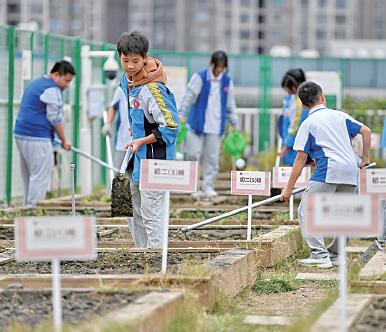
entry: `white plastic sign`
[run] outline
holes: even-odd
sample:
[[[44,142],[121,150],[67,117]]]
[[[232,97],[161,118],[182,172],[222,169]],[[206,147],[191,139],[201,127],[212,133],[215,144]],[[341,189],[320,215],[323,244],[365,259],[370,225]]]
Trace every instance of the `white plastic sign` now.
[[[251,195],[270,196],[270,182],[271,172],[244,171],[231,171],[231,195]]]
[[[96,258],[95,243],[96,232],[95,231],[95,217],[56,216],[46,216],[42,217],[24,217],[15,219],[16,260],[23,261],[39,260],[39,261],[56,259],[63,260],[87,260]]]
[[[371,195],[343,194],[315,194],[308,195],[307,206],[307,221],[305,225],[305,234],[316,235],[334,236],[343,234],[349,236],[371,236],[378,233],[380,224],[379,213],[379,200],[373,199]]]
[[[288,182],[290,175],[292,171],[292,167],[274,167],[273,170],[273,182],[272,187],[275,188],[284,188]],[[307,186],[310,176],[310,167],[304,167],[302,172],[297,181],[295,184],[295,187],[300,187]]]
[[[364,169],[360,171],[360,194],[386,194],[386,169]]]
[[[158,160],[153,159],[141,160],[140,190],[154,190],[180,192],[193,192],[197,191],[197,183],[198,169],[197,162],[193,161]]]

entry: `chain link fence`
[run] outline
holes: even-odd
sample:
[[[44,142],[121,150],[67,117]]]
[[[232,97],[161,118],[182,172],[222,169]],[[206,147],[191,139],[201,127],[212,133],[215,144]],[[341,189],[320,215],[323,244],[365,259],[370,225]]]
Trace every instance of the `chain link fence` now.
[[[83,40],[76,38],[39,32],[23,31],[10,26],[0,26],[0,202],[10,203],[22,196],[22,188],[19,165],[19,157],[13,138],[13,128],[23,91],[29,81],[47,73],[56,61],[65,58],[69,59],[75,66],[77,74],[72,84],[64,93],[65,129],[74,146],[79,147],[81,112],[86,111],[81,103],[81,45],[90,45],[90,50],[115,50],[115,45]],[[335,71],[340,73],[343,84],[343,89],[386,90],[386,59],[349,59],[327,58],[274,58],[263,55],[240,55],[229,56],[229,71],[234,81],[237,91],[245,89],[252,96],[253,104],[246,110],[240,109],[241,127],[247,131],[255,153],[271,147],[275,144],[275,114],[272,110],[273,105],[272,98],[273,93],[284,96],[280,86],[282,75],[290,68],[298,67],[308,71]],[[161,60],[165,66],[174,66],[186,68],[188,78],[199,69],[208,65],[210,53],[199,53],[151,50],[151,54]],[[62,195],[70,188],[70,172],[69,163],[74,162],[78,171],[81,160],[77,155],[61,151],[53,179],[53,190]],[[97,157],[106,160],[104,140],[100,133],[102,121],[98,118],[91,121],[92,141],[92,154]],[[92,84],[107,84],[102,70],[104,59],[92,59]],[[92,172],[93,188],[106,185],[107,171],[93,164]],[[109,101],[114,84],[108,84],[106,106]],[[82,174],[77,174],[77,179]]]

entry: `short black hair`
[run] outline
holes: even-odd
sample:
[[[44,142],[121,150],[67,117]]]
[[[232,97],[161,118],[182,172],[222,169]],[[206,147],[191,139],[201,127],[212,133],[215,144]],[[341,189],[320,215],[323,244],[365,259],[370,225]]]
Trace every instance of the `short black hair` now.
[[[127,32],[121,35],[117,42],[117,51],[119,55],[124,54],[124,55],[133,54],[140,54],[143,58],[147,55],[149,48],[149,41],[146,36],[139,32],[135,30],[129,33]]]
[[[73,75],[76,75],[76,72],[74,66],[69,62],[65,60],[62,60],[55,63],[50,72],[50,74],[57,73],[61,76],[65,75],[69,73]]]
[[[306,81],[299,86],[298,91],[298,96],[303,104],[304,105],[308,107],[309,107],[316,104],[319,100],[319,97],[324,94],[320,85],[312,81]]]
[[[224,62],[225,68],[228,68],[228,57],[226,53],[226,52],[219,50],[212,53],[210,63],[211,66],[212,64],[215,68],[216,67]]]
[[[306,77],[304,72],[301,68],[297,68],[295,69],[291,69],[287,71],[283,77],[282,82],[281,84],[282,88],[287,88],[292,91],[297,90],[300,84],[306,81]]]

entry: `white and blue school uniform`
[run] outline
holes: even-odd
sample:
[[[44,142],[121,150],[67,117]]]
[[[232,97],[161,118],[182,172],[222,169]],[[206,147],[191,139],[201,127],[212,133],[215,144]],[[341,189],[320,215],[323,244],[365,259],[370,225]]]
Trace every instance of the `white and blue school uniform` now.
[[[316,163],[316,168],[311,177],[310,181],[299,206],[299,222],[303,232],[305,221],[306,223],[306,210],[308,193],[313,192],[327,193],[344,192],[356,192],[359,170],[357,160],[352,148],[351,140],[358,134],[363,124],[343,112],[330,109],[321,104],[309,109],[309,116],[301,125],[297,134],[294,145],[294,150],[306,152]],[[329,255],[334,259],[337,254],[337,244],[335,240],[327,250],[322,236],[307,236],[303,233],[304,238],[311,250],[311,258],[323,258]]]
[[[125,153],[125,146],[131,139],[129,128],[130,128],[128,118],[128,102],[126,96],[124,92],[120,86],[118,86],[115,91],[110,106],[114,108],[117,112],[117,116],[115,132],[115,140],[114,147],[115,145],[114,158],[113,163],[115,167],[119,169],[124,159]]]
[[[63,108],[62,93],[60,89],[47,74],[32,81],[27,87],[23,95],[15,124],[14,135],[20,156],[21,173],[23,182],[24,192],[24,205],[27,207],[34,207],[37,201],[45,198],[51,176],[53,165],[53,149],[52,144],[55,132],[54,126],[62,123],[63,119]]]
[[[186,93],[182,99],[179,109],[179,114],[184,115],[188,112],[186,125],[188,130],[185,149],[188,160],[200,160],[201,154],[204,165],[204,191],[211,191],[219,169],[219,159],[221,139],[224,135],[227,121],[233,126],[237,125],[238,119],[236,112],[236,107],[233,81],[227,72],[222,72],[216,77],[213,75],[212,66],[201,70],[193,75],[188,84]]]

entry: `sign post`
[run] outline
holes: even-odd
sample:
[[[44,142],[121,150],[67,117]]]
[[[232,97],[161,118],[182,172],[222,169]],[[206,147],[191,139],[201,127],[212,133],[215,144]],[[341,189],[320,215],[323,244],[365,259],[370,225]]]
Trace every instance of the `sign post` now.
[[[347,331],[347,314],[346,310],[347,296],[347,272],[345,248],[347,236],[360,237],[369,235],[373,235],[379,232],[380,225],[379,210],[379,201],[370,195],[344,194],[328,194],[316,193],[308,197],[307,204],[307,220],[305,226],[305,234],[309,235],[330,236],[339,236],[339,286],[340,308],[341,308],[340,317],[341,331]]]
[[[292,167],[273,167],[273,181],[272,188],[284,188],[288,182],[292,171]],[[305,167],[302,172],[295,184],[295,188],[307,186],[310,176],[310,167]],[[292,221],[294,220],[294,198],[291,194],[289,201],[289,220]]]
[[[167,270],[168,233],[169,225],[169,211],[170,191],[175,192],[180,192],[191,193],[197,191],[198,166],[197,162],[191,161],[159,160],[151,159],[141,160],[140,190],[165,191],[165,203],[163,236],[162,257],[162,267],[161,271],[164,275]]]
[[[250,241],[252,233],[251,229],[252,227],[252,195],[270,196],[270,191],[271,185],[270,180],[271,176],[270,172],[243,171],[231,171],[231,195],[248,195],[248,215],[247,236],[247,240]]]
[[[52,286],[53,306],[54,328],[56,332],[61,331],[62,323],[61,289],[60,268],[60,261],[65,260],[88,260],[96,258],[95,243],[95,217],[51,216],[43,217],[23,217],[15,219],[16,260],[19,262],[30,261],[51,261],[52,265]]]

